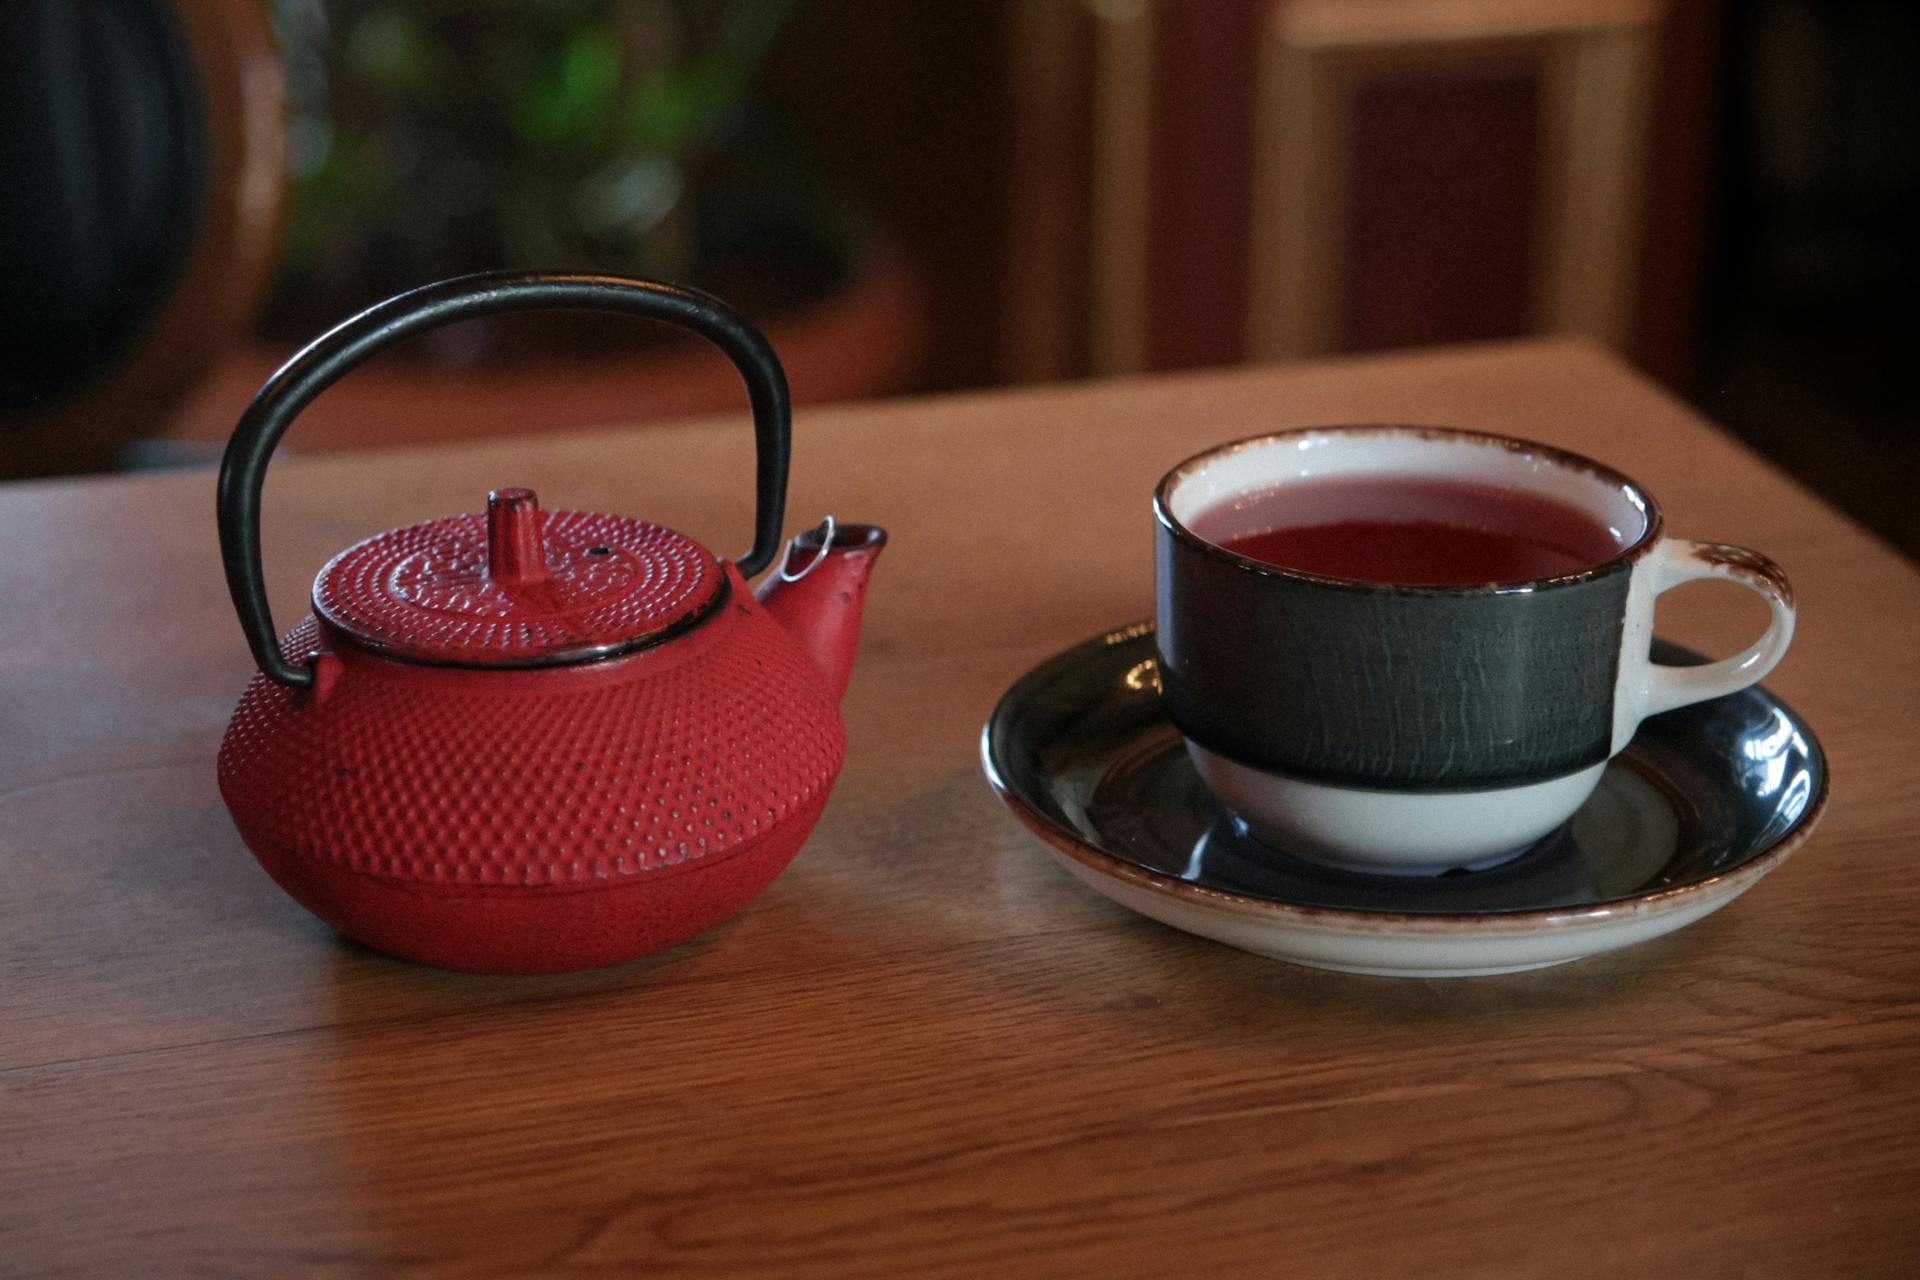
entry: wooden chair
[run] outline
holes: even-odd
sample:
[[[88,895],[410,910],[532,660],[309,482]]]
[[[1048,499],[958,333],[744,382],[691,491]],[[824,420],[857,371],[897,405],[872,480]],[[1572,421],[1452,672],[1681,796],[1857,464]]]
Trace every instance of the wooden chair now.
[[[1688,365],[1707,247],[1716,70],[1724,7],[1720,0],[1007,0],[1012,156],[1000,371],[1008,380],[1029,381],[1552,333],[1588,334],[1672,379]]]
[[[244,0],[10,0],[0,8],[0,75],[9,99],[0,119],[0,375],[0,477],[67,473],[111,466],[127,442],[155,429],[169,408],[245,330],[272,268],[282,195],[283,141],[281,68],[261,4]]]

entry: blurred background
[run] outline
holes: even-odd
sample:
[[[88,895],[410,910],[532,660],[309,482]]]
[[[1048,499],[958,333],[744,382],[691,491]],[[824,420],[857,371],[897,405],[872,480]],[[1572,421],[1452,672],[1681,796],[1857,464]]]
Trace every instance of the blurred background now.
[[[1920,553],[1920,506],[1906,492],[1920,460],[1920,317],[1920,7],[1903,0],[382,0],[10,0],[0,11],[0,270],[0,478],[210,462],[251,393],[299,344],[364,305],[435,278],[492,267],[562,266],[672,278],[722,293],[768,331],[802,404],[1562,333],[1602,342],[1778,460],[1909,553]],[[735,375],[718,355],[635,320],[517,316],[422,335],[327,392],[287,443],[303,452],[568,428],[739,407]]]

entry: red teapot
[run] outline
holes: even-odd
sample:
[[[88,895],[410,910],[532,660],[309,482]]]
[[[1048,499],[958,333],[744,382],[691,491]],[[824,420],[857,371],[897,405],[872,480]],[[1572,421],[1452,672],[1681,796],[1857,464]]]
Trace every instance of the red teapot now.
[[[791,425],[785,374],[763,336],[721,301],[681,287],[594,275],[491,273],[429,285],[371,308],[320,337],[268,380],[238,423],[219,474],[219,535],[230,592],[259,670],[241,698],[218,755],[219,788],[241,836],[272,878],[337,930],[384,952],[447,968],[500,973],[553,972],[615,963],[678,943],[737,912],[788,864],[819,818],[842,761],[845,735],[837,704],[849,678],[868,574],[886,536],[874,527],[827,523],[797,538],[757,592],[746,584],[780,552]],[[360,361],[411,333],[474,316],[546,306],[628,312],[677,324],[708,338],[734,362],[746,383],[757,443],[757,512],[752,550],[729,563],[675,530],[626,516],[542,509],[527,488],[493,490],[485,514],[459,514],[380,534],[339,552],[314,579],[311,616],[277,639],[264,590],[259,533],[261,486],[273,448],[306,404]]]

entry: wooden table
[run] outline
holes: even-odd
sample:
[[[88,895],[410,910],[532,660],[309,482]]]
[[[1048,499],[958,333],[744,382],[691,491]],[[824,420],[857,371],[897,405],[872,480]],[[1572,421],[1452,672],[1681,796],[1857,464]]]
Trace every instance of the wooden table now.
[[[221,584],[208,473],[12,487],[0,498],[0,1272],[9,1275],[1195,1275],[1912,1276],[1920,1266],[1920,720],[1920,574],[1886,548],[1642,380],[1585,346],[1540,343],[806,413],[798,425],[790,525],[828,511],[892,528],[846,710],[852,749],[828,814],[793,868],[736,920],[670,953],[611,970],[537,980],[466,977],[398,963],[340,940],[279,893],[241,847],[215,794],[212,757],[249,663]],[[1836,793],[1823,829],[1797,857],[1732,908],[1663,941],[1562,968],[1490,980],[1414,981],[1341,976],[1257,959],[1135,918],[1070,881],[986,789],[976,734],[998,692],[1036,659],[1150,609],[1149,487],[1170,463],[1213,441],[1282,425],[1355,419],[1475,423],[1576,446],[1629,469],[1663,497],[1675,533],[1747,542],[1780,558],[1801,592],[1803,630],[1771,686],[1809,717],[1830,750]],[[283,462],[265,498],[269,580],[288,625],[324,557],[370,531],[477,506],[490,484],[531,483],[553,504],[647,514],[732,553],[746,542],[751,448],[743,414],[668,428]],[[1725,653],[1759,622],[1739,593],[1699,587],[1662,606],[1667,635]]]

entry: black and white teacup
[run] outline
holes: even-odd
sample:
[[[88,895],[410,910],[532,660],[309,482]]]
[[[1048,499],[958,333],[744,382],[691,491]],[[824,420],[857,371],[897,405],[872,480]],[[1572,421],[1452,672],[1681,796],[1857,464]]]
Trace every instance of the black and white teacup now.
[[[1789,583],[1772,560],[1743,548],[1666,537],[1659,507],[1641,486],[1609,467],[1556,448],[1486,433],[1412,426],[1348,426],[1295,430],[1235,442],[1198,454],[1167,473],[1155,495],[1159,667],[1165,704],[1207,786],[1266,844],[1316,860],[1373,872],[1419,874],[1491,865],[1533,845],[1574,814],[1645,716],[1740,690],[1762,678],[1787,650],[1796,621]],[[1360,579],[1293,569],[1240,554],[1195,529],[1240,506],[1286,513],[1289,491],[1343,477],[1356,484],[1438,480],[1574,509],[1605,532],[1599,553],[1551,577],[1461,585],[1400,585],[1388,571]],[[1683,581],[1729,579],[1760,593],[1772,610],[1767,633],[1737,656],[1698,667],[1670,667],[1650,660],[1655,598]]]

